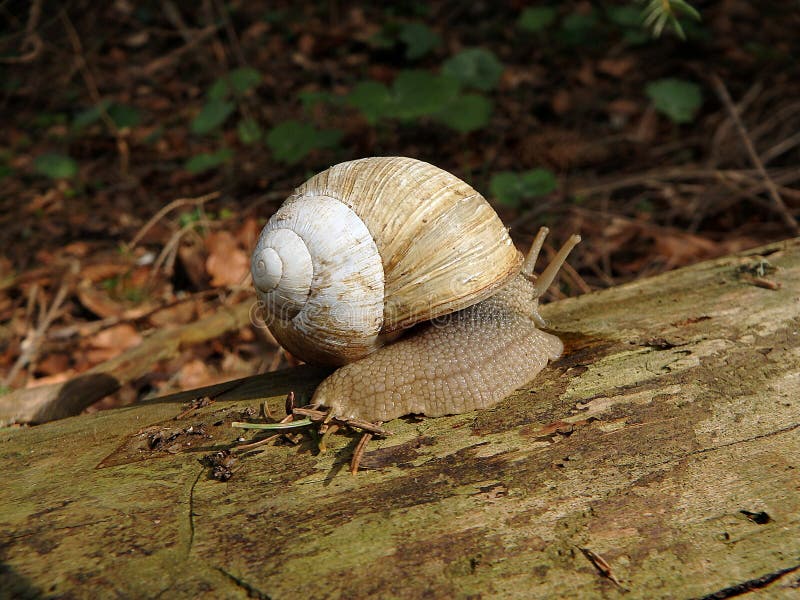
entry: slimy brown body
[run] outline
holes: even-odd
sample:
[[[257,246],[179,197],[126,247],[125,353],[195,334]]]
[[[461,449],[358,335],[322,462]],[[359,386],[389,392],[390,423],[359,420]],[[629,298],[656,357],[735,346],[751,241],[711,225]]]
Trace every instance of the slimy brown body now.
[[[321,384],[314,395],[312,403],[329,407],[335,417],[345,419],[356,418],[374,422],[386,421],[411,413],[435,416],[460,413],[492,406],[519,387],[533,379],[549,361],[559,357],[564,347],[558,338],[539,329],[535,318],[537,291],[528,278],[520,274],[490,298],[436,321],[421,325],[407,336],[366,357],[338,369]]]

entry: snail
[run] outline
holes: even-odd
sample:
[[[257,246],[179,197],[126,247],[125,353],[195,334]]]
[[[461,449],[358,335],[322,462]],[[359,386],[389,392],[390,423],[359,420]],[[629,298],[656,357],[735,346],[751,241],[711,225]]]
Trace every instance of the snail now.
[[[563,344],[557,337],[540,329],[546,324],[538,312],[538,299],[547,289],[580,237],[573,235],[538,278],[532,271],[548,230],[541,228],[526,258],[516,249],[498,215],[476,190],[450,173],[425,162],[405,157],[373,157],[338,164],[316,175],[297,188],[265,225],[252,256],[251,269],[256,292],[273,336],[291,353],[306,362],[340,367],[319,385],[310,403],[316,407],[327,407],[329,419],[380,423],[411,413],[435,416],[460,413],[494,405],[562,354]]]

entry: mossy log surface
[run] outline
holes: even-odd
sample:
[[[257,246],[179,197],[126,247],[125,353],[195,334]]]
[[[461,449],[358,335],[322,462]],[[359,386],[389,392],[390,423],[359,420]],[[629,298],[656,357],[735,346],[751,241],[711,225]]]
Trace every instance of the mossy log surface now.
[[[0,460],[4,470],[0,496],[0,597],[428,598],[695,598],[719,592],[720,599],[747,591],[763,597],[797,597],[800,580],[800,238],[547,306],[544,313],[567,343],[567,355],[494,409],[437,419],[400,419],[384,425],[396,435],[370,444],[358,477],[346,469],[358,435],[333,435],[327,454],[317,454],[312,439],[263,447],[239,459],[229,482],[215,481],[199,458],[227,446],[238,435],[228,426],[267,399],[273,413],[281,415],[286,391],[310,392],[323,372],[301,368],[30,428],[0,431]],[[215,401],[187,412],[184,402],[207,394]]]

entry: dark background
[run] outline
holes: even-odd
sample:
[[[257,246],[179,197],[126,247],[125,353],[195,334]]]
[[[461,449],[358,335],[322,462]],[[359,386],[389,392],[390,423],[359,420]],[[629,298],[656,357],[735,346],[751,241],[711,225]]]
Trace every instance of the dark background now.
[[[371,155],[406,155],[429,161],[468,181],[494,204],[518,245],[524,249],[542,223],[550,226],[553,247],[575,231],[584,237],[552,297],[583,293],[795,235],[790,216],[800,205],[800,78],[798,74],[800,6],[797,2],[694,1],[703,20],[682,19],[685,41],[668,29],[657,39],[638,23],[641,2],[401,2],[397,3],[165,1],[159,2],[0,2],[0,372],[6,389],[68,378],[138,343],[149,331],[190,321],[252,296],[247,277],[249,251],[263,223],[295,185],[333,163]],[[102,406],[131,402],[143,394],[210,383],[294,363],[258,331],[246,330],[189,350],[103,402]],[[679,81],[678,96],[659,96],[651,85],[662,80]],[[36,327],[43,330],[28,361],[18,362]],[[747,138],[765,169],[766,180],[746,147]],[[730,119],[733,106],[740,112],[746,134]],[[682,118],[662,106],[684,102]]]

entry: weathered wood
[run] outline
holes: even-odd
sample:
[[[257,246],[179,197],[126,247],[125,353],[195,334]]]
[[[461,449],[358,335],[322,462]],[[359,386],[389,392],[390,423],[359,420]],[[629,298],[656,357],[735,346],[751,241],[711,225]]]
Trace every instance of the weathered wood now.
[[[396,435],[372,444],[361,464],[369,469],[352,478],[345,467],[357,436],[333,436],[328,454],[317,455],[311,442],[264,447],[239,460],[228,483],[215,482],[198,459],[237,437],[227,425],[267,395],[273,412],[282,415],[283,395],[289,388],[310,390],[322,374],[308,369],[263,376],[212,390],[215,402],[174,420],[195,393],[0,434],[0,455],[5,472],[0,493],[0,588],[6,593],[105,597],[422,598],[691,598],[730,588],[725,594],[763,588],[770,597],[796,597],[800,568],[800,238],[545,307],[545,313],[567,340],[569,353],[530,385],[490,410],[437,419],[397,420],[384,425]],[[782,285],[774,291],[752,277],[764,258],[778,270],[756,276]]]

